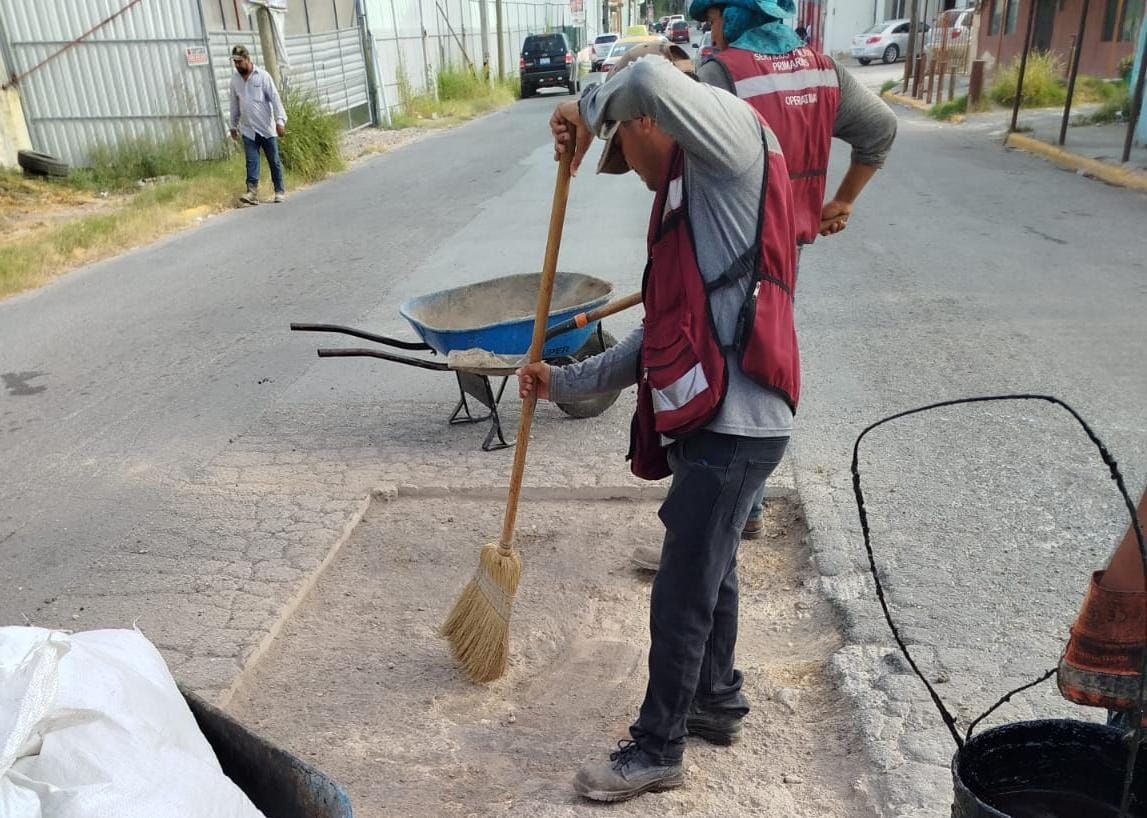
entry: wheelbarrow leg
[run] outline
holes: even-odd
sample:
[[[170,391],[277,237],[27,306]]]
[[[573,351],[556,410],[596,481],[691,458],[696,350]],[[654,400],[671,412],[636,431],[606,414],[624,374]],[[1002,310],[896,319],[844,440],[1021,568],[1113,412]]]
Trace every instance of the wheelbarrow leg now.
[[[503,378],[496,396],[494,393],[488,376],[461,372],[456,372],[460,393],[460,400],[449,420],[450,424],[469,424],[491,419],[491,426],[482,446],[483,451],[491,451],[506,448],[513,445],[513,441],[507,442],[502,431],[500,417],[497,410],[497,406],[505,390],[509,377]],[[468,394],[488,409],[488,414],[476,417],[472,413],[467,399]],[[494,443],[496,437],[498,442]]]

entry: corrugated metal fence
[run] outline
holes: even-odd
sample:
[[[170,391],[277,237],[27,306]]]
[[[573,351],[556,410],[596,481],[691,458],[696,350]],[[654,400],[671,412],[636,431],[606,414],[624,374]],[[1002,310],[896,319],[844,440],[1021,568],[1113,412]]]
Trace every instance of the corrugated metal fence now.
[[[0,17],[10,71],[21,78],[19,87],[33,147],[83,165],[91,148],[98,144],[115,144],[134,137],[165,139],[176,133],[189,137],[202,158],[212,152],[222,136],[219,106],[209,64],[196,64],[196,48],[203,48],[206,38],[197,4],[140,2],[78,43],[74,39],[112,17],[128,4],[125,0],[0,0]]]
[[[202,0],[0,0],[0,50],[17,81],[34,149],[61,157],[76,166],[85,165],[94,146],[118,144],[129,138],[169,139],[174,133],[190,139],[200,159],[217,154],[224,144],[229,105],[230,47],[241,42],[259,62],[260,42],[253,30],[207,31]],[[481,13],[487,13],[487,45],[491,74],[497,71],[497,41],[493,0],[355,0],[356,19],[335,16],[336,30],[287,35],[286,42],[290,66],[287,83],[314,93],[325,110],[344,117],[347,128],[368,123],[372,106],[366,49],[372,50],[379,104],[397,110],[405,93],[433,93],[440,70],[482,69]],[[515,76],[520,45],[526,36],[572,25],[569,0],[503,0],[505,75]],[[599,26],[590,14],[586,32],[591,40]]]
[[[376,53],[381,90],[389,108],[398,108],[403,100],[400,76],[404,76],[409,91],[414,94],[433,93],[437,74],[444,69],[462,70],[471,64],[480,70],[483,59],[480,16],[483,6],[487,6],[488,44],[491,74],[497,72],[497,39],[492,0],[484,3],[479,0],[360,0]],[[527,35],[555,29],[572,23],[568,0],[503,0],[503,40],[506,75],[515,76],[522,42]],[[589,20],[591,28],[597,21]],[[598,30],[593,27],[590,37]]]
[[[286,43],[289,65],[284,84],[313,95],[327,112],[340,115],[346,128],[361,126],[370,120],[367,74],[359,28],[347,28],[328,32],[287,36]],[[258,34],[252,31],[237,32],[211,31],[208,35],[215,82],[223,108],[223,116],[228,116],[230,80],[234,73],[229,50],[235,45],[245,45],[258,65],[263,62]]]

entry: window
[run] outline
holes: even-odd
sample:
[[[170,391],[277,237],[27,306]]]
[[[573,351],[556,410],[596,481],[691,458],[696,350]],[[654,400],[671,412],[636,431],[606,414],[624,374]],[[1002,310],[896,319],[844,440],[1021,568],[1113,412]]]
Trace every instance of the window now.
[[[1135,0],[1131,0],[1125,4],[1123,24],[1120,29],[1120,41],[1133,41],[1138,33],[1144,11],[1144,4]]]
[[[1118,30],[1118,42],[1131,42],[1137,34],[1143,11],[1143,4],[1137,0],[1125,0],[1121,3],[1117,0],[1107,0],[1106,4],[1102,34],[1102,41],[1109,42],[1113,40],[1116,30]],[[1116,17],[1122,12],[1122,20],[1117,21]]]
[[[999,34],[1000,29],[1002,8],[1003,4],[1007,0],[990,0],[989,23],[988,32],[989,36],[995,36]]]
[[[896,26],[891,33],[896,34],[908,34],[910,29],[910,23],[906,23]]]
[[[1008,35],[1016,33],[1018,14],[1019,12],[1020,0],[1007,0],[1007,7],[1004,33]],[[1037,0],[1030,0],[1031,3]]]

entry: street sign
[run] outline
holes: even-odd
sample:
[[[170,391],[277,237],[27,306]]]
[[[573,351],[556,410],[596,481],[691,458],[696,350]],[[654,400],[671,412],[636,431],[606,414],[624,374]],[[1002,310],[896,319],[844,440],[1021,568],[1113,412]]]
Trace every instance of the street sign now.
[[[207,47],[203,46],[192,46],[185,49],[186,61],[188,66],[204,66],[209,65],[209,57]]]

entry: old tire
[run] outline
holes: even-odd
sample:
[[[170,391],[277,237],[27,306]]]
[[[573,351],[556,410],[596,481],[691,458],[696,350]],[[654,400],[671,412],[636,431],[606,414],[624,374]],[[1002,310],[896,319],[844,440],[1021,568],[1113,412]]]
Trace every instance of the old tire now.
[[[858,58],[858,62],[863,66],[867,66],[871,63],[871,59],[867,58]]]
[[[567,402],[557,402],[557,406],[566,414],[575,418],[585,418],[596,417],[608,409],[619,397],[621,391],[616,391]],[[580,361],[602,352],[607,349],[616,345],[618,341],[609,333],[601,329],[592,334],[589,339],[573,356],[573,361]]]
[[[895,44],[890,44],[884,51],[882,57],[882,62],[885,64],[893,64],[899,59],[899,47]]]
[[[30,150],[19,150],[17,158],[19,166],[28,174],[45,176],[66,177],[69,171],[69,166],[67,162],[50,155]]]

